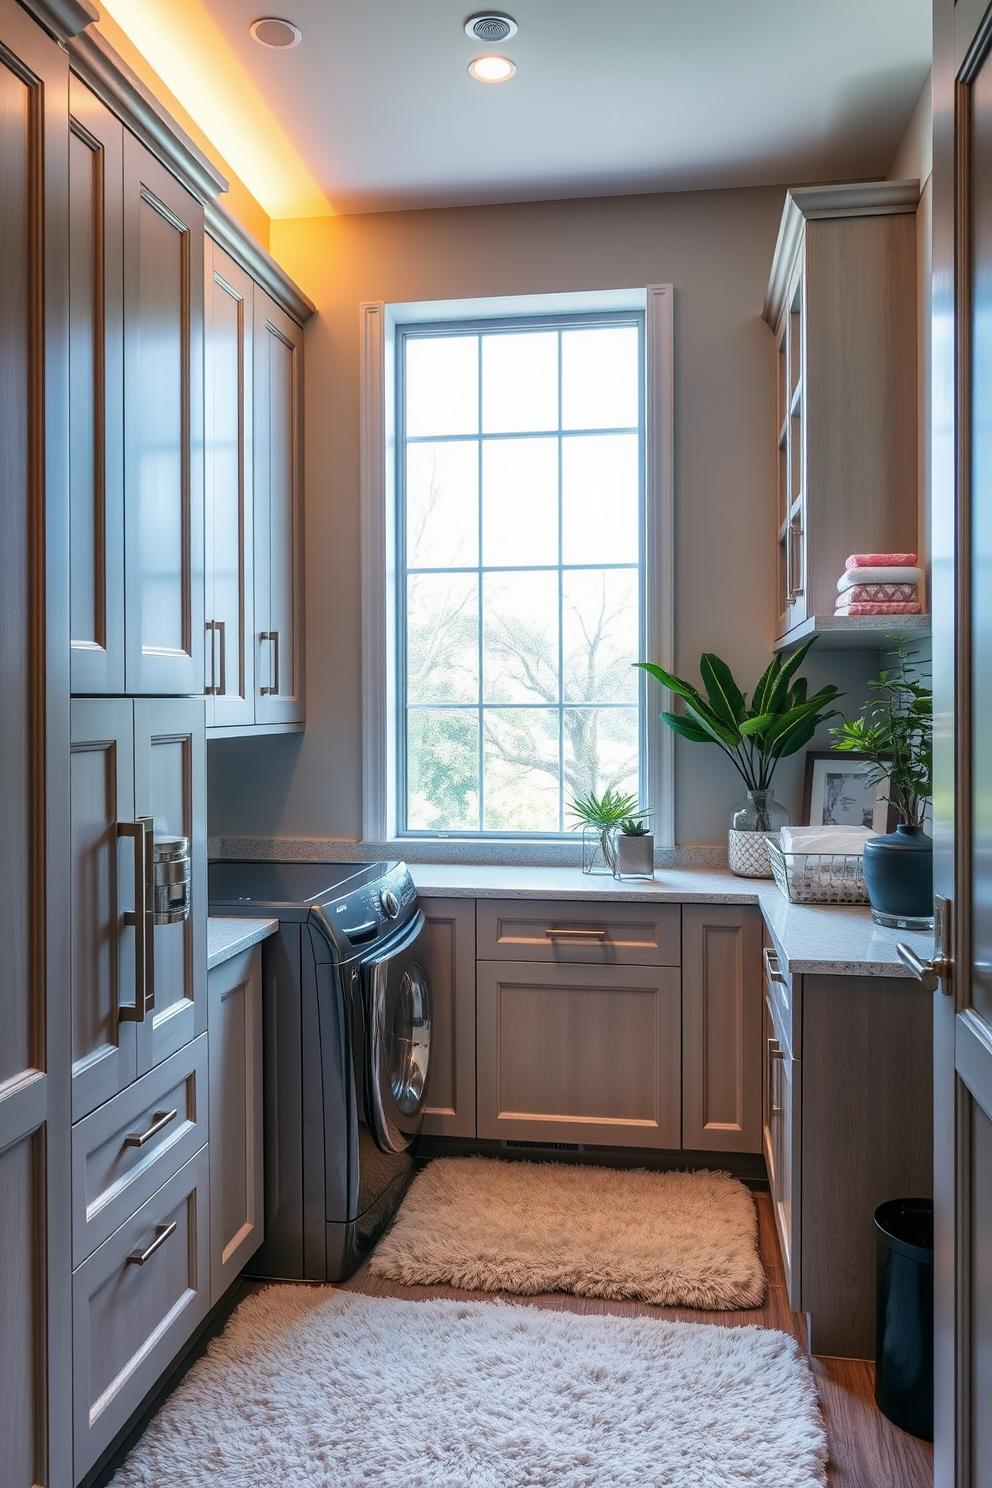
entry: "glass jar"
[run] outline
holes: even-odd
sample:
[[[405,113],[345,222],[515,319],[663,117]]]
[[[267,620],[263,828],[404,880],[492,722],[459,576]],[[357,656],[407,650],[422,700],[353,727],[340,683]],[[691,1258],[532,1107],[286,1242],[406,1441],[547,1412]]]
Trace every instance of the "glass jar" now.
[[[615,854],[613,848],[613,827],[585,824],[582,830],[582,871],[587,874],[612,876],[614,872]]]
[[[775,798],[771,790],[759,791],[748,791],[746,799],[738,803],[730,814],[728,829],[728,861],[731,871],[739,876],[765,878],[772,878],[772,871],[765,836],[777,834],[780,828],[790,824],[790,813]]]

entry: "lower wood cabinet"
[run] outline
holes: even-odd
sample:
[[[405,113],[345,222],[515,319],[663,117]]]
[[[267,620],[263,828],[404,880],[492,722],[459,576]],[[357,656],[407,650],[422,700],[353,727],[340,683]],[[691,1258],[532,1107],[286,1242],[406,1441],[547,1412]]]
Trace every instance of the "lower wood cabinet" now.
[[[480,961],[477,966],[477,1133],[480,1138],[540,1140],[673,1149],[680,1147],[681,1099],[680,973],[677,967]]]
[[[476,1136],[476,905],[474,899],[423,899],[420,904],[428,924],[432,1028],[427,1106],[422,1129],[426,1136],[469,1137]]]
[[[261,1243],[263,1232],[262,1038],[261,959],[258,945],[214,967],[208,974],[208,1011],[210,1120],[210,1304],[217,1302]]]
[[[762,917],[756,906],[691,904],[682,907],[682,1147],[691,1150],[760,1153],[762,1146],[761,1097],[761,1044],[762,996],[760,962]]]
[[[73,1274],[73,1385],[74,1480],[79,1481],[123,1427],[209,1308],[208,1189],[208,1149],[203,1147],[89,1257]]]

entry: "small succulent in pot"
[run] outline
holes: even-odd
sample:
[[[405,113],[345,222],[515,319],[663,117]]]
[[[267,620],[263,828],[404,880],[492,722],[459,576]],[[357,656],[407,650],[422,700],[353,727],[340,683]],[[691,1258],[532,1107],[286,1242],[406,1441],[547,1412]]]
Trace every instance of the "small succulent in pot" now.
[[[649,834],[650,830],[645,820],[628,817],[619,824],[619,831],[623,836],[634,837],[642,837]]]

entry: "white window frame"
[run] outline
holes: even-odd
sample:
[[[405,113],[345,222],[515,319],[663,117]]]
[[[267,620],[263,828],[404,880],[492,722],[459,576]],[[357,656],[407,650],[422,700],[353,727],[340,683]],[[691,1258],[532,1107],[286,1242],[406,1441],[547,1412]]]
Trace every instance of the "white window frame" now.
[[[360,305],[363,738],[363,840],[406,847],[412,842],[450,845],[453,856],[465,857],[466,843],[486,842],[491,854],[508,841],[505,835],[396,836],[398,809],[395,554],[396,431],[395,426],[395,351],[397,326],[508,317],[577,314],[611,310],[643,312],[645,316],[645,500],[644,504],[645,638],[647,657],[670,670],[674,664],[674,372],[673,285],[664,283],[641,289],[396,304],[369,301]],[[644,760],[645,806],[650,809],[657,848],[674,847],[674,739],[657,714],[671,704],[653,682],[642,673],[641,744]],[[542,840],[561,845],[564,854],[574,854],[576,847],[555,833]]]

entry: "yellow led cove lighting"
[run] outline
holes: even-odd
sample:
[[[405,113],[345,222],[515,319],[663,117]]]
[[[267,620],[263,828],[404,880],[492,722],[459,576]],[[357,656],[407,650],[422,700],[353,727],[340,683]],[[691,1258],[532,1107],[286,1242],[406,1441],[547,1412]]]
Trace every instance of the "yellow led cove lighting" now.
[[[489,83],[506,81],[512,77],[516,71],[515,64],[507,58],[500,56],[490,55],[476,58],[469,65],[469,73],[478,80]]]

